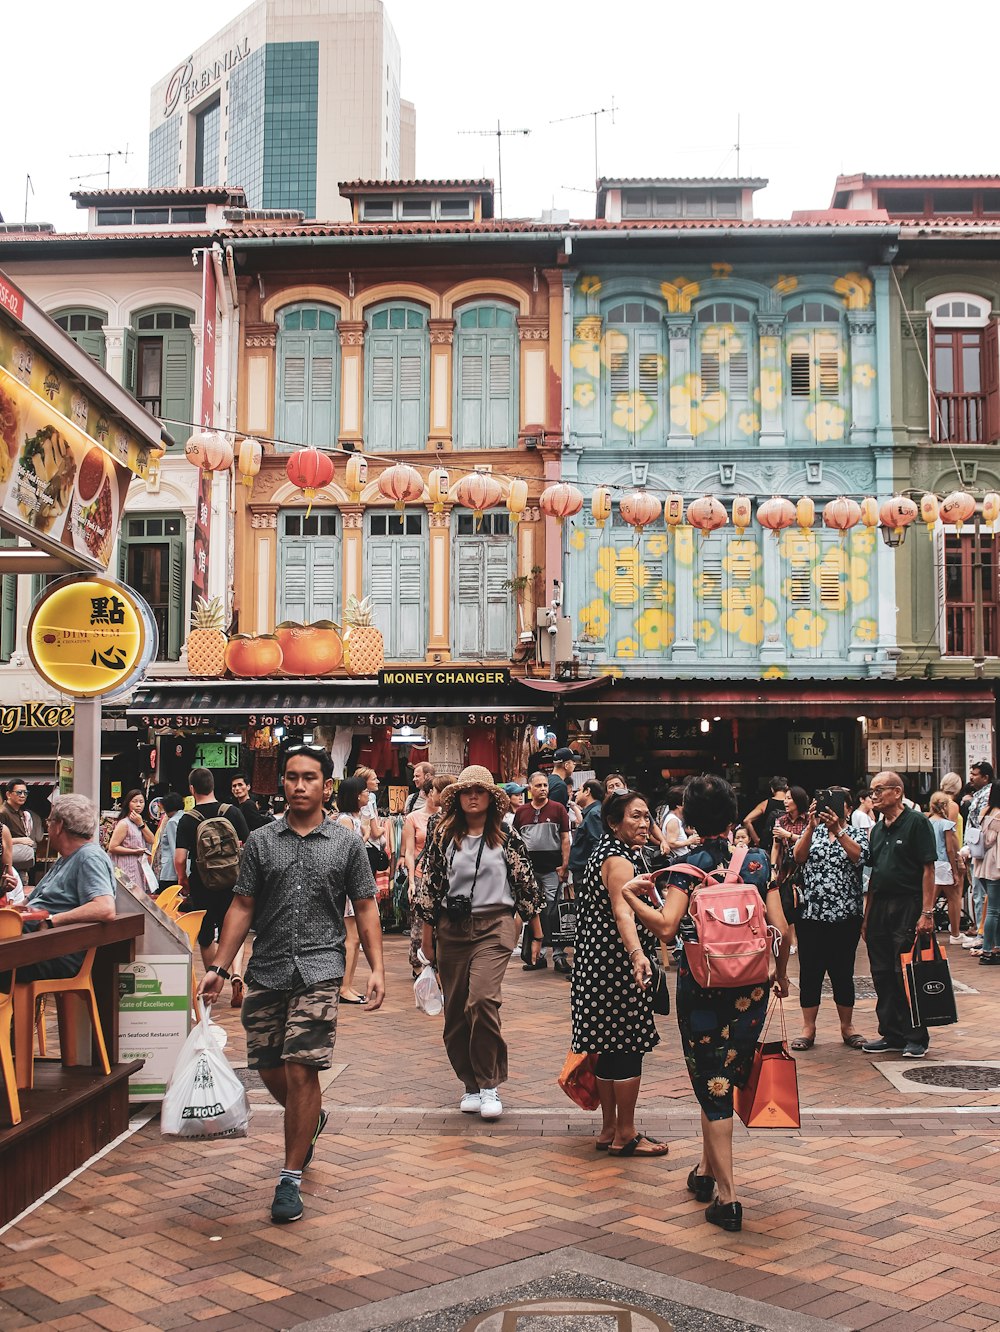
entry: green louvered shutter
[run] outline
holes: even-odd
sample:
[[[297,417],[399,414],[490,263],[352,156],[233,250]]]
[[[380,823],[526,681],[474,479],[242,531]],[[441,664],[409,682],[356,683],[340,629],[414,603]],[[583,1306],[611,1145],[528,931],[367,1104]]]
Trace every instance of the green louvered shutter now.
[[[0,661],[8,662],[16,647],[16,627],[17,575],[9,574],[0,578]],[[0,536],[0,548],[12,548],[17,546],[17,538]]]
[[[456,443],[461,446],[473,448],[483,447],[486,442],[484,434],[487,338],[483,333],[460,333],[459,340],[458,373],[459,405],[458,422],[460,433]]]
[[[285,536],[281,538],[279,553],[278,622],[291,621],[303,624],[308,622],[309,602],[309,538]]]
[[[182,644],[186,637],[184,630],[184,594],[185,548],[183,538],[171,538],[169,542],[169,581],[170,603],[167,624],[167,645],[160,644],[159,651],[160,658],[175,661],[180,657]]]
[[[398,416],[396,424],[396,448],[407,450],[422,449],[426,443],[426,430],[424,423],[424,334],[402,335],[398,341]]]
[[[305,336],[295,337],[282,333],[278,372],[278,393],[277,432],[280,439],[287,444],[305,444],[307,440],[307,374],[308,340]]]
[[[488,336],[488,398],[486,403],[488,435],[487,446],[495,448],[513,447],[516,441],[517,421],[514,392],[515,384],[514,364],[515,344],[511,334],[498,332]]]
[[[164,420],[169,422],[167,427],[177,443],[183,446],[191,432],[191,428],[176,423],[193,420],[193,350],[191,332],[186,329],[178,329],[164,333],[161,402],[161,413]]]
[[[456,587],[454,632],[453,637],[455,654],[461,657],[477,657],[481,654],[484,637],[483,627],[486,610],[484,591],[484,543],[478,540],[460,539],[454,544],[454,574]]]
[[[369,336],[368,415],[367,435],[370,449],[387,451],[395,448],[395,407],[397,376],[397,339],[390,334]]]
[[[277,380],[277,426],[280,439],[290,444],[302,444],[322,448],[336,444],[337,428],[335,407],[336,391],[337,335],[325,332],[294,334],[281,332]]]
[[[123,362],[122,372],[123,376],[123,387],[135,397],[137,389],[137,340],[135,332],[132,328],[127,328],[124,333]]]
[[[422,538],[398,538],[396,542],[396,598],[394,609],[397,613],[394,656],[400,659],[421,659],[425,654],[425,588],[426,584],[425,547]]]

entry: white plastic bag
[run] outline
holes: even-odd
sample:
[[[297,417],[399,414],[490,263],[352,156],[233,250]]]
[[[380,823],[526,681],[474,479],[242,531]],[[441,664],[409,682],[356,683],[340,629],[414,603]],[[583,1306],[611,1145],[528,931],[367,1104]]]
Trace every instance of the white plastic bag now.
[[[430,1016],[439,1016],[443,1010],[443,997],[436,973],[431,965],[425,965],[414,982],[414,995],[416,1007]]]
[[[250,1109],[246,1091],[222,1052],[226,1033],[212,1021],[203,1001],[198,999],[199,1020],[183,1045],[161,1106],[161,1135],[188,1139],[207,1139],[248,1136]]]

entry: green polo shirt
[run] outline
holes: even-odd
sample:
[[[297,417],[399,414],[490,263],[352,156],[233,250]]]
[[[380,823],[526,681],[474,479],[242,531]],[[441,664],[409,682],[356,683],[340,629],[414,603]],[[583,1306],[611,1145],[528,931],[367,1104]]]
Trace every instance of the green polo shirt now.
[[[897,819],[889,826],[880,818],[871,832],[869,858],[872,869],[869,891],[880,897],[922,897],[924,867],[936,860],[936,844],[932,825],[928,819],[917,810],[906,807]]]

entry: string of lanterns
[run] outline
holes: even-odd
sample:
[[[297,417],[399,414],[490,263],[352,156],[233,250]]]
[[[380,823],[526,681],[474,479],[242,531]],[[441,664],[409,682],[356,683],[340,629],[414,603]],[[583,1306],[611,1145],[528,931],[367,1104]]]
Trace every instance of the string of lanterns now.
[[[826,503],[822,511],[822,526],[843,534],[860,525],[870,530],[883,527],[888,545],[900,545],[907,528],[919,518],[932,534],[939,520],[960,530],[976,514],[977,502],[967,491],[955,490],[940,500],[933,492],[922,495],[918,501],[899,493],[881,502],[871,495],[859,501],[842,495]],[[663,500],[641,486],[623,493],[618,503],[621,519],[639,534],[663,518],[668,531],[685,524],[707,535],[731,523],[740,537],[753,522],[753,499],[745,494],[733,497],[730,512],[715,495],[707,494],[686,503],[682,494],[671,493]],[[227,471],[235,461],[244,485],[251,490],[262,463],[263,445],[253,437],[244,438],[236,451],[223,432],[198,428],[187,441],[184,454],[191,464],[205,471]],[[434,512],[441,512],[452,493],[448,469],[432,466],[425,478],[417,466],[394,462],[380,473],[376,482],[378,493],[400,510],[423,499],[426,490]],[[523,478],[510,478],[506,498],[500,481],[490,472],[474,470],[463,475],[455,488],[454,499],[481,519],[482,513],[505,504],[512,523],[519,523],[528,503],[528,486]],[[288,456],[286,476],[305,495],[309,514],[317,494],[335,478],[334,462],[328,452],[304,446]],[[816,505],[807,495],[794,502],[784,496],[774,495],[757,503],[756,522],[777,537],[793,525],[806,534],[816,525]],[[586,497],[575,484],[560,481],[543,488],[538,503],[541,512],[562,525],[582,511]],[[367,483],[369,462],[363,454],[349,453],[344,481],[352,502],[358,502]],[[590,495],[590,515],[602,531],[613,512],[612,485],[597,485]],[[995,530],[1000,518],[1000,492],[987,492],[982,502],[982,519]]]

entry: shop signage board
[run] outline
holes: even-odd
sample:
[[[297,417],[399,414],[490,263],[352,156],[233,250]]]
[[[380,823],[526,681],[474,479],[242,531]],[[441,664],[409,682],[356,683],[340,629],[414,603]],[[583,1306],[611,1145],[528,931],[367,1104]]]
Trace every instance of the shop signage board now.
[[[72,757],[61,757],[58,762],[58,785],[60,794],[69,794],[73,792],[74,761]]]
[[[436,688],[462,688],[471,689],[505,687],[510,684],[510,668],[453,667],[436,668],[392,668],[379,671],[378,682],[380,689],[425,687]]]
[[[975,763],[982,761],[993,763],[993,726],[990,718],[965,719],[966,772]]]
[[[219,742],[199,744],[196,749],[193,758],[193,765],[215,770],[233,769],[239,767],[240,759],[240,745]]]
[[[839,758],[841,750],[841,735],[834,731],[821,733],[826,743],[814,743],[814,739],[818,739],[821,734],[814,730],[788,732],[788,759],[794,761],[826,761]]]
[[[130,1102],[162,1100],[180,1049],[188,1034],[191,1003],[191,958],[177,955],[152,955],[118,967],[119,1005],[119,1048],[121,1062],[143,1059],[144,1065],[129,1082]]]
[[[202,370],[199,388],[199,421],[203,427],[210,428],[215,421],[214,393],[215,351],[215,336],[217,320],[217,288],[214,264],[210,253],[206,250],[202,255],[203,276],[202,293],[204,320],[202,347]],[[209,552],[211,525],[211,498],[214,473],[203,469],[199,476],[192,551],[191,601],[194,606],[199,598],[207,597]]]
[[[34,668],[49,685],[61,693],[79,698],[112,697],[134,687],[156,655],[158,631],[149,606],[134,590],[107,577],[83,575],[60,579],[41,596],[33,608],[28,625],[28,648]]]
[[[0,734],[9,734],[24,730],[69,729],[73,728],[75,708],[73,704],[54,703],[42,701],[29,701],[19,704],[0,706]]]

